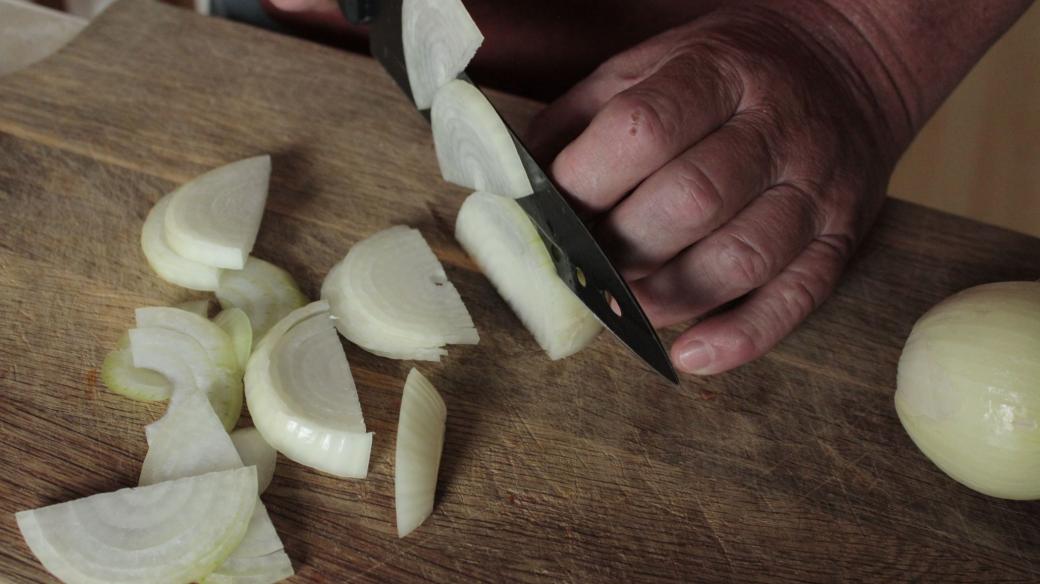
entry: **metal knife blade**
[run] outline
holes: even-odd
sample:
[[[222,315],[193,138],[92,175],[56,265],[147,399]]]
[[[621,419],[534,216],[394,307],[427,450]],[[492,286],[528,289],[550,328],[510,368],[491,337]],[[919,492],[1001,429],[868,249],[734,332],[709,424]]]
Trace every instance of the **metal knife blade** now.
[[[679,381],[667,352],[631,291],[584,224],[563,197],[554,183],[536,161],[511,127],[506,124],[534,191],[532,195],[517,200],[538,229],[549,250],[559,276],[605,326],[638,356],[659,373],[674,383]],[[404,56],[401,32],[401,0],[339,0],[344,13],[353,23],[370,23],[370,51],[413,103]],[[430,110],[421,110],[420,114],[429,120]],[[472,83],[467,74],[463,73],[458,77]]]

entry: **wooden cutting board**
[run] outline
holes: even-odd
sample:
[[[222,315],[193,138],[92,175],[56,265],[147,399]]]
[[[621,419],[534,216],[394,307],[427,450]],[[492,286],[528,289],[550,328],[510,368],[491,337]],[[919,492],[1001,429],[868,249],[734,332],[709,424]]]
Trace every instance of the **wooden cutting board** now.
[[[326,272],[359,238],[403,222],[421,228],[465,299],[482,336],[478,347],[454,347],[441,364],[417,364],[443,393],[450,412],[437,506],[427,523],[403,541],[396,537],[393,508],[393,446],[401,387],[410,363],[383,359],[347,346],[367,420],[376,437],[368,480],[338,480],[283,459],[264,498],[302,582],[405,581],[634,581],[1037,580],[1040,574],[1040,507],[982,497],[946,478],[918,452],[900,427],[892,406],[896,364],[903,341],[917,317],[941,298],[976,283],[1040,276],[1040,240],[892,201],[835,295],[802,328],[767,356],[730,374],[669,385],[643,369],[607,334],[575,358],[550,363],[452,238],[453,219],[466,192],[441,182],[427,126],[375,63],[365,58],[143,1],[122,1],[58,55],[0,82],[0,571],[13,583],[49,579],[17,533],[13,512],[135,484],[145,449],[142,426],[162,414],[163,405],[137,403],[108,393],[98,381],[98,366],[119,335],[133,324],[133,307],[173,303],[202,296],[161,282],[147,267],[137,241],[147,210],[163,193],[207,169],[257,153],[274,154],[270,201],[255,253],[290,270],[314,298]],[[523,122],[539,105],[497,93],[492,97],[513,121]]]

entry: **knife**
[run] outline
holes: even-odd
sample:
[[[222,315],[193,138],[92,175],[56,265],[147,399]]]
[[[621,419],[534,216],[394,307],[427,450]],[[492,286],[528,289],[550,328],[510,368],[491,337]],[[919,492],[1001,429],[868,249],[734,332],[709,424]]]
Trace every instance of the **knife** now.
[[[646,363],[673,383],[678,383],[678,377],[662,343],[630,289],[586,227],[567,202],[551,179],[535,160],[513,129],[506,124],[534,191],[517,201],[539,230],[561,279],[614,335]],[[370,51],[413,103],[405,62],[401,31],[401,0],[339,0],[339,6],[352,24],[370,24]],[[465,72],[458,77],[476,86]],[[429,121],[430,110],[420,110],[421,114]]]

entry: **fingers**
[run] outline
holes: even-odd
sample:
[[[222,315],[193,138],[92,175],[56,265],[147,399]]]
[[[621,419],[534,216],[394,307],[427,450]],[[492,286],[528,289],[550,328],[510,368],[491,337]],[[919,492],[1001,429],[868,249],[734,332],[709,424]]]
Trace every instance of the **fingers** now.
[[[794,329],[830,295],[836,285],[851,248],[847,241],[834,237],[823,237],[812,242],[805,251],[774,279],[751,295],[734,309],[710,318],[691,327],[674,342],[671,351],[673,361],[679,369],[685,372],[705,375],[723,372],[752,360],[766,353]]]
[[[672,259],[651,276],[634,282],[632,288],[654,326],[666,326],[698,316],[764,285],[779,273],[812,242],[822,225],[815,198],[793,187],[783,185],[771,189],[760,196],[724,226]]]
[[[701,138],[722,125],[733,115],[739,102],[741,89],[733,77],[724,73],[713,59],[685,55],[668,61],[645,80],[612,97],[593,118],[586,129],[557,156],[552,165],[552,172],[558,184],[587,212],[601,212],[610,208],[641,181]]]
[[[776,181],[771,140],[753,124],[743,121],[739,113],[728,123],[653,174],[615,208],[599,226],[599,238],[615,259],[616,265],[626,278],[635,279],[645,276],[694,242],[703,238],[733,217],[753,199]]]

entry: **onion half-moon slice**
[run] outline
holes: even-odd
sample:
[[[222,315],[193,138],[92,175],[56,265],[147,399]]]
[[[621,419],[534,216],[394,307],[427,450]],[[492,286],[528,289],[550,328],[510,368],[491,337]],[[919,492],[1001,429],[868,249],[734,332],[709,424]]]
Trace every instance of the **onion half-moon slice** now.
[[[215,295],[223,308],[237,307],[244,311],[252,324],[254,341],[259,341],[268,330],[289,312],[307,304],[309,300],[303,293],[291,275],[285,270],[266,261],[249,256],[243,269],[238,271],[226,271],[222,273]]]
[[[142,227],[141,241],[142,249],[148,263],[161,279],[176,285],[195,290],[212,291],[217,290],[220,277],[221,269],[185,258],[171,248],[166,238],[164,224],[168,206],[171,199],[172,193],[163,197],[153,206]]]
[[[406,68],[413,99],[420,110],[430,108],[437,90],[464,70],[484,40],[483,36],[460,0],[403,0],[401,7],[401,32]]]
[[[140,401],[161,401],[169,398],[172,391],[172,384],[161,374],[152,370],[134,367],[133,358],[129,345],[129,335],[125,334],[120,339],[115,347],[106,357],[101,368],[101,378],[103,382],[112,392]]]
[[[277,452],[263,437],[255,427],[238,428],[231,433],[230,437],[243,463],[248,466],[252,465],[257,467],[259,493],[263,493],[272,481],[277,461]]]
[[[432,384],[416,370],[412,368],[405,382],[400,411],[395,453],[395,505],[398,535],[404,537],[416,529],[432,512],[445,431],[447,410],[443,400]]]

